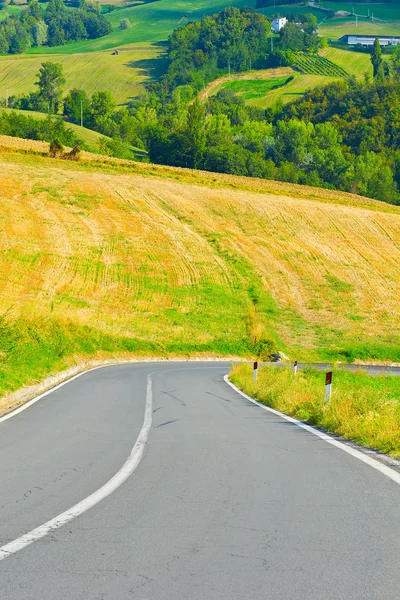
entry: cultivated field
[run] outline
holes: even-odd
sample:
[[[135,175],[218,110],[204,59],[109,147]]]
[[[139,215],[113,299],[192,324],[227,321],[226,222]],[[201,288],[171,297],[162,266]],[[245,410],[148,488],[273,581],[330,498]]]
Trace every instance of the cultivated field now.
[[[328,59],[340,67],[346,70],[349,75],[354,75],[357,77],[362,77],[366,73],[372,76],[373,68],[372,70],[371,58],[368,53],[356,52],[350,50],[331,47],[329,47],[320,51],[320,54]],[[388,59],[388,55],[384,55],[383,59]]]
[[[223,87],[227,87],[236,91],[242,91],[256,97],[262,92],[261,96],[278,85],[282,85],[291,77],[296,73],[291,67],[282,67],[274,69],[257,70],[239,73],[232,73],[221,77],[209,83],[199,94],[199,98],[203,99],[214,95]]]
[[[0,166],[0,315],[9,312],[5,319],[0,319],[0,388],[17,387],[33,376],[42,376],[55,366],[62,367],[76,354],[111,353],[121,350],[143,355],[176,355],[211,354],[252,356],[256,342],[266,338],[275,341],[279,348],[298,358],[370,358],[400,360],[400,208],[337,192],[279,183],[118,161],[73,163],[25,153],[31,148],[45,153],[47,144],[0,138],[1,155]],[[20,146],[23,154],[3,149]]]
[[[245,100],[246,104],[259,107],[264,109],[273,106],[279,99],[285,104],[299,98],[308,90],[320,86],[326,85],[340,78],[336,77],[319,75],[302,74],[295,71],[289,67],[274,69],[264,71],[243,73],[231,76],[231,81],[227,76],[214,81],[207,86],[198,96],[202,98],[215,95],[220,89],[225,88],[230,89]],[[259,73],[263,75],[258,78]]]
[[[66,89],[76,88],[83,89],[90,94],[96,91],[108,90],[112,92],[117,102],[123,104],[143,91],[143,83],[154,77],[158,77],[164,66],[164,61],[162,57],[163,48],[152,44],[131,44],[120,49],[120,54],[115,56],[109,51],[94,52],[74,55],[66,54],[58,55],[54,54],[40,55],[0,56],[0,96],[4,99],[8,91],[8,96],[24,94],[35,91],[34,83],[42,62],[48,61],[62,64],[67,82]]]

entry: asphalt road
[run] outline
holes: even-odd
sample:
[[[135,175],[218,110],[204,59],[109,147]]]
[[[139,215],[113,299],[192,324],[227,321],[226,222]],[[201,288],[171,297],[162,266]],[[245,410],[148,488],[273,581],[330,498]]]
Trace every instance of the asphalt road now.
[[[249,600],[398,600],[400,596],[400,486],[371,467],[317,437],[247,401],[222,380],[230,366],[225,363],[161,363],[110,367],[86,373],[0,425],[0,547],[62,513],[104,485],[121,467],[132,450],[143,424],[148,376],[152,373],[153,422],[144,458],[134,473],[113,493],[85,513],[37,541],[0,561],[0,600]]]

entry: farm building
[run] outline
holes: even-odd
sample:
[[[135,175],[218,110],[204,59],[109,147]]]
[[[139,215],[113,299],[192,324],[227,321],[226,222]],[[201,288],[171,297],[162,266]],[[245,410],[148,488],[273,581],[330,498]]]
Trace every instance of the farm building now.
[[[277,18],[272,20],[271,26],[274,32],[275,33],[279,33],[284,26],[285,26],[287,22],[287,18],[285,17],[281,17],[283,18]]]
[[[400,36],[380,36],[357,34],[348,34],[339,39],[340,42],[345,43],[351,46],[354,46],[359,44],[363,46],[373,46],[375,40],[377,36],[381,46],[396,46],[400,44]]]

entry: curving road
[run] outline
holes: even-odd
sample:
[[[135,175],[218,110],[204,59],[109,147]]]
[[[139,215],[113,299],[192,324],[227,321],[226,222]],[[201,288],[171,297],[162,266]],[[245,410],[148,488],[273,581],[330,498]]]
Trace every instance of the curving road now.
[[[157,363],[107,367],[82,375],[11,418],[0,422],[0,600],[303,600],[397,600],[400,596],[400,485],[339,448],[252,403],[228,386],[222,377],[230,371],[228,363]],[[69,510],[111,481],[117,489],[76,518]],[[146,435],[145,407],[153,419],[143,460],[131,475]],[[46,536],[40,527],[62,514],[70,515],[62,527],[56,518]],[[117,472],[126,482],[112,479]]]

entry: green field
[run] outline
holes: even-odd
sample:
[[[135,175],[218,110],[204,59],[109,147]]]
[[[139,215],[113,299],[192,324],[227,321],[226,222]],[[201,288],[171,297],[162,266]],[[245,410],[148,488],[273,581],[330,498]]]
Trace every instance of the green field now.
[[[88,54],[66,55],[34,55],[4,56],[0,57],[0,95],[3,99],[8,92],[8,96],[28,93],[35,90],[34,83],[42,62],[46,61],[57,62],[62,64],[67,82],[66,90],[77,87],[84,90],[89,94],[98,91],[108,90],[112,92],[117,102],[123,104],[143,91],[143,83],[151,78],[158,78],[165,66],[165,61],[162,57],[163,48],[152,44],[133,44],[122,48],[119,55],[113,56],[110,51],[95,52]]]
[[[273,6],[261,8],[256,11],[263,14],[270,19],[273,15],[278,15],[285,16],[293,14],[308,14],[313,13],[319,20],[321,17],[322,11],[312,8],[308,6],[286,5],[280,5],[276,6]]]
[[[336,40],[347,34],[354,33],[373,35],[400,35],[400,20],[386,23],[379,23],[367,21],[358,21],[358,28],[356,28],[355,18],[351,17],[350,18],[330,19],[324,21],[318,28],[318,32],[321,36]]]
[[[230,89],[238,96],[244,99],[247,105],[264,109],[272,107],[279,99],[285,104],[301,97],[305,92],[318,86],[322,86],[338,79],[337,77],[314,75],[296,73],[291,76],[260,81],[261,80],[240,80],[224,83],[217,86],[213,89],[210,95],[214,95],[221,89]]]
[[[355,16],[337,17],[330,19],[325,19],[320,23],[319,34],[332,39],[337,39],[348,33],[355,33],[375,35],[400,35],[400,5],[390,4],[369,3],[361,4],[355,4],[351,2],[320,2],[321,6],[332,9],[336,11],[347,11],[352,13],[354,7],[354,12],[359,16],[357,25]],[[386,22],[373,22],[368,16],[368,14]]]
[[[272,90],[264,97],[254,99],[247,102],[249,105],[253,105],[262,108],[267,108],[273,106],[279,99],[285,104],[299,98],[304,95],[305,92],[316,87],[326,85],[341,78],[336,77],[319,75],[311,75],[295,74],[293,79],[283,86]]]
[[[349,75],[354,75],[357,77],[361,77],[365,73],[372,75],[372,66],[369,53],[355,52],[350,50],[331,47],[321,50],[321,54],[332,62],[346,70]]]
[[[332,9],[336,11],[345,10],[343,11],[353,12],[353,7],[356,14],[368,16],[368,10],[370,15],[373,15],[377,18],[387,20],[400,21],[400,5],[395,6],[395,3],[388,4],[380,3],[359,3],[355,4],[354,2],[335,2],[325,1],[319,3],[323,7]]]
[[[201,18],[205,15],[215,13],[228,6],[254,6],[254,0],[159,0],[146,4],[117,9],[109,14],[108,17],[114,29],[109,35],[95,40],[75,42],[64,46],[49,48],[32,48],[29,52],[33,54],[58,53],[66,54],[99,51],[134,43],[153,42],[157,43],[167,40],[169,36],[176,27]],[[130,29],[122,30],[118,28],[121,18],[128,18],[132,24]]]
[[[280,88],[286,84],[292,78],[289,76],[287,77],[281,77],[264,80],[238,80],[229,82],[223,85],[223,88],[231,90],[234,94],[242,98],[246,101],[262,98],[272,90]]]

